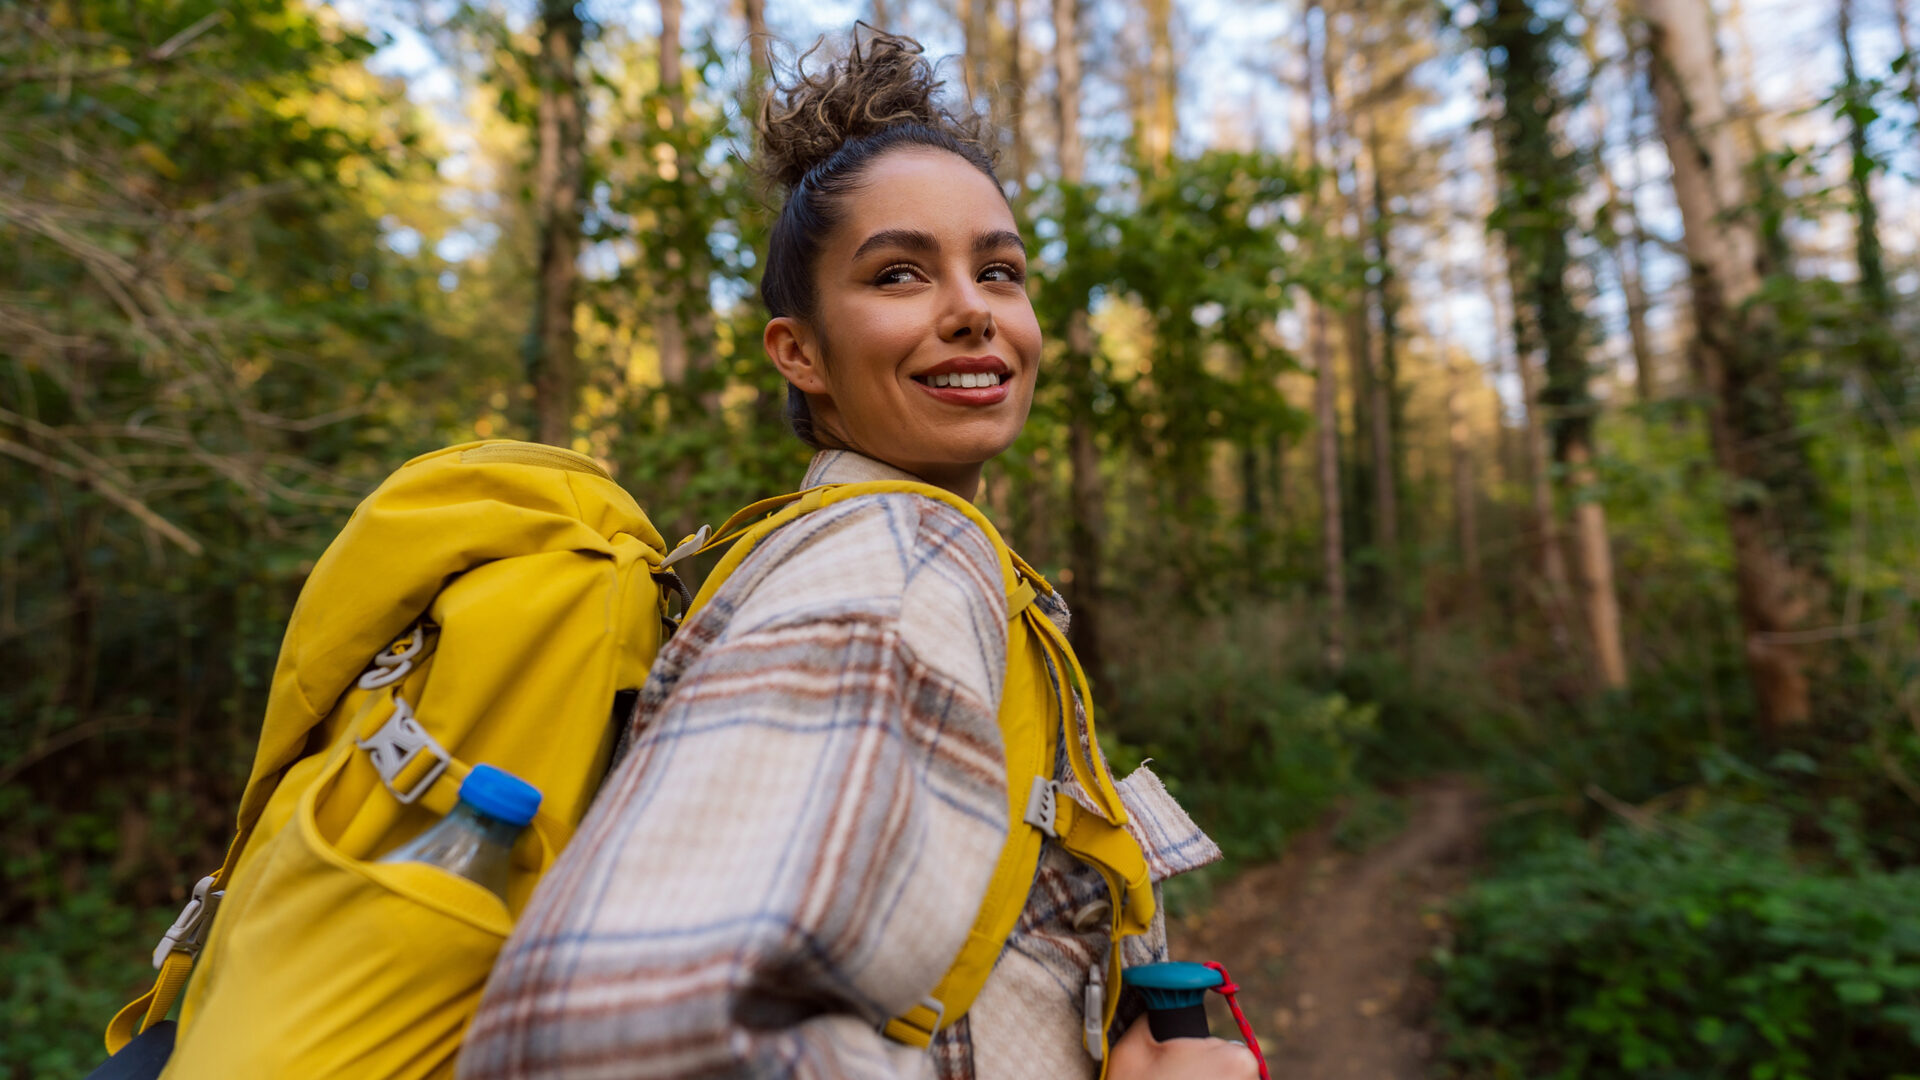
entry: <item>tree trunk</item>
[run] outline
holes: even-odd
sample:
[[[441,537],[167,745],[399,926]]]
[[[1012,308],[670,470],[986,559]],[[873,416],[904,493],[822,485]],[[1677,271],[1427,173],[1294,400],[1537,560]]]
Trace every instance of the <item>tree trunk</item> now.
[[[1540,572],[1556,604],[1568,594],[1568,577],[1551,488],[1551,468],[1544,423],[1540,415],[1538,376],[1531,358],[1530,334],[1524,324],[1524,317],[1511,298],[1511,274],[1505,276],[1509,287],[1506,324],[1510,329],[1514,366],[1520,384],[1524,434],[1523,438],[1531,503],[1540,549]],[[1490,269],[1489,288],[1496,310],[1501,306],[1500,279]],[[1495,249],[1489,244],[1489,259],[1493,257]]]
[[[1502,178],[1499,226],[1506,239],[1517,304],[1530,309],[1534,331],[1545,351],[1547,378],[1540,400],[1548,409],[1555,462],[1561,467],[1575,511],[1576,549],[1580,554],[1582,608],[1597,674],[1603,686],[1624,688],[1626,677],[1603,507],[1590,495],[1596,405],[1589,392],[1583,320],[1565,280],[1571,260],[1567,234],[1576,226],[1570,207],[1575,190],[1555,135],[1557,118],[1566,106],[1555,84],[1550,38],[1530,0],[1493,0],[1491,14],[1476,24],[1501,104],[1493,129]]]
[[[993,0],[959,0],[961,7],[960,13],[964,34],[964,69],[965,89],[969,101],[977,101],[984,97],[991,97],[989,67],[992,50],[990,36],[990,11]]]
[[[1645,406],[1655,400],[1656,382],[1653,348],[1647,318],[1649,303],[1645,289],[1641,257],[1643,249],[1642,230],[1631,192],[1627,192],[1621,206],[1628,218],[1628,229],[1617,243],[1618,259],[1625,301],[1630,344],[1635,361],[1635,389],[1637,401]],[[1610,201],[1617,197],[1610,176],[1608,182]]]
[[[1610,689],[1624,689],[1628,683],[1628,673],[1621,633],[1621,623],[1605,514],[1602,504],[1588,494],[1597,483],[1590,441],[1570,439],[1563,454],[1570,489],[1574,494],[1573,508],[1574,542],[1586,618],[1601,682]]]
[[[1069,387],[1069,484],[1068,563],[1072,578],[1070,596],[1075,610],[1069,633],[1078,658],[1091,673],[1104,674],[1104,659],[1099,641],[1103,620],[1101,582],[1102,545],[1104,530],[1104,496],[1093,412],[1095,343],[1086,310],[1073,311],[1068,324],[1064,373]],[[1081,87],[1078,0],[1054,0],[1052,13],[1056,36],[1053,54],[1057,76],[1056,98],[1061,180],[1075,186],[1083,182],[1084,158],[1078,129]]]
[[[1853,0],[1840,0],[1838,8],[1838,33],[1843,61],[1843,84],[1844,112],[1851,154],[1849,179],[1854,199],[1856,219],[1856,255],[1860,278],[1858,291],[1868,320],[1860,335],[1867,373],[1888,395],[1896,395],[1904,375],[1898,348],[1890,333],[1894,307],[1884,267],[1877,222],[1877,208],[1871,192],[1871,178],[1874,167],[1862,111],[1871,108],[1871,99],[1859,78],[1851,38]]]
[[[1744,176],[1747,164],[1726,106],[1707,0],[1637,0],[1650,32],[1651,74],[1689,256],[1696,328],[1692,357],[1709,396],[1709,432],[1718,466],[1754,494],[1740,494],[1727,502],[1745,654],[1763,725],[1770,734],[1810,719],[1810,657],[1796,637],[1824,605],[1824,580],[1816,544],[1819,498],[1802,444],[1792,438],[1792,412],[1784,391],[1770,312],[1757,301],[1763,282],[1764,240],[1750,213]]]
[[[1322,511],[1322,559],[1327,605],[1323,635],[1323,663],[1330,672],[1339,672],[1345,665],[1346,588],[1343,543],[1342,499],[1338,445],[1338,376],[1333,360],[1324,304],[1316,297],[1308,297],[1308,352],[1315,369],[1314,413],[1315,419],[1316,471]],[[1302,46],[1306,53],[1307,119],[1304,147],[1309,171],[1317,168],[1319,132],[1315,101],[1312,17],[1319,5],[1311,0],[1307,6]],[[1309,196],[1310,213],[1316,213],[1322,201],[1317,190]]]
[[[1403,406],[1398,381],[1398,361],[1397,284],[1390,241],[1391,223],[1378,125],[1370,128],[1369,143],[1373,167],[1372,182],[1374,255],[1381,272],[1376,291],[1380,322],[1378,365],[1373,386],[1376,403],[1372,414],[1384,454],[1376,460],[1376,495],[1383,542],[1394,561],[1390,564],[1397,572],[1400,535],[1398,508],[1400,491]]]
[[[537,111],[538,155],[534,187],[540,239],[539,297],[536,320],[536,354],[533,360],[536,438],[554,445],[571,445],[578,379],[577,343],[574,320],[581,228],[581,190],[583,177],[584,103],[577,66],[584,29],[571,0],[543,0],[539,52],[534,65],[539,92]]]
[[[1449,355],[1450,346],[1444,339],[1441,343],[1447,374],[1446,404],[1452,464],[1452,482],[1457,535],[1467,589],[1466,607],[1470,610],[1479,609],[1482,589],[1477,506],[1470,427],[1465,409],[1465,399],[1470,365]]]
[[[1350,551],[1370,547],[1384,565],[1377,493],[1378,468],[1387,451],[1374,416],[1376,401],[1372,368],[1371,287],[1362,279],[1354,284],[1342,338],[1347,358],[1354,457],[1364,444],[1372,471],[1356,462],[1349,463],[1349,501],[1346,506],[1352,533],[1344,538]],[[1330,36],[1323,45],[1319,65],[1329,119],[1324,133],[1332,163],[1335,191],[1346,191],[1346,228],[1341,230],[1358,251],[1367,243],[1366,214],[1351,133],[1345,123],[1353,107],[1351,98],[1342,101]],[[1365,563],[1355,576],[1355,592],[1377,601],[1383,577]]]
[[[658,290],[660,309],[656,314],[655,329],[662,380],[667,386],[677,386],[685,381],[689,368],[687,332],[683,314],[684,284],[672,268]],[[661,91],[666,100],[672,129],[677,133],[684,127],[686,118],[681,53],[682,0],[660,0],[661,22],[658,65]],[[663,144],[668,154],[656,167],[678,171],[679,166],[672,143]],[[670,253],[681,254],[677,245]]]
[[[751,71],[751,93],[757,105],[757,96],[764,91],[765,78],[771,69],[771,40],[765,17],[765,0],[741,0],[741,11],[746,25]]]
[[[1084,151],[1079,125],[1080,88],[1082,79],[1078,35],[1078,0],[1052,0],[1052,15],[1055,40],[1053,50],[1057,81],[1055,97],[1056,111],[1056,137],[1060,177],[1070,183],[1080,183],[1084,172]]]
[[[1622,192],[1605,157],[1609,113],[1604,95],[1594,94],[1588,98],[1588,107],[1593,110],[1595,126],[1600,133],[1592,152],[1606,194],[1604,232],[1612,237],[1611,251],[1620,280],[1625,303],[1630,345],[1635,364],[1636,398],[1644,405],[1652,400],[1652,347],[1646,320],[1647,303],[1641,271],[1641,232],[1632,192]],[[1598,47],[1599,18],[1589,12],[1581,42],[1590,67],[1597,72],[1603,63]],[[1617,218],[1623,213],[1628,220],[1628,228],[1619,229]]]
[[[1367,375],[1363,385],[1368,396],[1367,410],[1373,508],[1373,542],[1382,572],[1378,590],[1392,608],[1398,587],[1399,538],[1392,423],[1392,390],[1385,371],[1385,279],[1384,272],[1378,284],[1363,284],[1359,309],[1368,332],[1359,345]],[[1356,152],[1354,164],[1351,206],[1359,233],[1357,240],[1364,246],[1371,241],[1375,246],[1371,254],[1377,265],[1385,265],[1384,232],[1370,221]],[[1377,305],[1382,315],[1382,332],[1373,333],[1370,321]],[[1380,197],[1379,161],[1373,161],[1373,188],[1376,199]]]
[[[1173,0],[1145,0],[1145,11],[1149,40],[1148,66],[1145,79],[1144,122],[1138,134],[1142,158],[1151,168],[1161,168],[1172,159],[1178,72],[1172,38]]]
[[[1032,165],[1030,148],[1026,134],[1027,84],[1026,58],[1024,52],[1025,0],[1011,0],[1011,22],[1006,28],[1007,43],[1003,92],[1006,98],[1009,157],[1013,180],[1018,184],[1018,195],[1023,198],[1029,193],[1029,175]]]
[[[1337,437],[1338,376],[1332,358],[1324,304],[1312,299],[1309,320],[1309,352],[1316,369],[1314,408],[1316,428],[1316,463],[1322,513],[1322,551],[1327,608],[1323,644],[1323,661],[1331,672],[1344,668],[1346,587],[1342,533],[1342,502]]]

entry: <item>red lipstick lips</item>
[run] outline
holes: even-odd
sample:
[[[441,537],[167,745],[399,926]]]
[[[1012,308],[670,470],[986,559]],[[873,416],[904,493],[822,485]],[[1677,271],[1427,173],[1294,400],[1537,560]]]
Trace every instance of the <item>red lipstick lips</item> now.
[[[953,358],[912,377],[914,382],[928,394],[941,401],[961,406],[988,406],[1004,401],[1010,392],[1013,371],[997,356]]]

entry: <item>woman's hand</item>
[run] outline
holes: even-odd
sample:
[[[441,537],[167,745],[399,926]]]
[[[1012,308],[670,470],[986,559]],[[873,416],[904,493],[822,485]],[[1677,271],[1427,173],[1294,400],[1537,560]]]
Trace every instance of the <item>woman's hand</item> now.
[[[1259,1074],[1257,1062],[1251,1050],[1242,1044],[1217,1038],[1183,1038],[1160,1042],[1152,1036],[1146,1018],[1142,1015],[1111,1048],[1111,1060],[1107,1073],[1108,1080],[1256,1080]]]

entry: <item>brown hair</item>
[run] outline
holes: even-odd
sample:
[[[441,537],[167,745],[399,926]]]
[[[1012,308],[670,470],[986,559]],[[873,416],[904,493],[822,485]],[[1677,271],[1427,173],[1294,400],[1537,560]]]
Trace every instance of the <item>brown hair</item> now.
[[[789,81],[774,74],[772,90],[762,101],[757,120],[760,171],[787,194],[771,234],[760,290],[770,315],[812,318],[816,301],[815,265],[826,238],[841,219],[840,207],[878,158],[895,149],[922,147],[955,153],[998,184],[992,138],[982,118],[970,112],[954,113],[937,100],[942,83],[919,42],[858,23],[851,34],[847,54],[818,71],[807,71],[807,60],[827,44],[824,37],[796,61]],[[789,384],[786,416],[797,438],[818,448],[805,395]]]

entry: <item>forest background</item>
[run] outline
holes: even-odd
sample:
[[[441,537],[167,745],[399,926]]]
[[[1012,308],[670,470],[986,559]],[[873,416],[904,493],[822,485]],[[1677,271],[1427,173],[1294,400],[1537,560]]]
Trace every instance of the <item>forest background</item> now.
[[[567,444],[600,458],[674,536],[796,482],[806,455],[780,422],[781,383],[761,354],[756,261],[775,205],[747,168],[747,116],[770,61],[859,19],[919,36],[1002,131],[1003,178],[1035,254],[1032,293],[1050,344],[1033,422],[988,474],[980,501],[1023,553],[1063,587],[1122,763],[1153,755],[1238,868],[1280,855],[1290,835],[1339,806],[1392,828],[1399,785],[1443,770],[1474,774],[1493,813],[1481,880],[1449,908],[1453,944],[1434,956],[1445,1070],[1456,1076],[1879,1077],[1920,1074],[1920,440],[1913,434],[1920,321],[1920,81],[1910,0],[1193,0],[876,0],[868,6],[533,1],[317,6],[295,0],[44,0],[0,6],[0,871],[0,1070],[14,1077],[75,1077],[97,1057],[100,1025],[142,980],[145,952],[226,841],[282,629],[304,576],[360,496],[417,451],[505,435]],[[1205,880],[1174,899],[1204,911]]]

